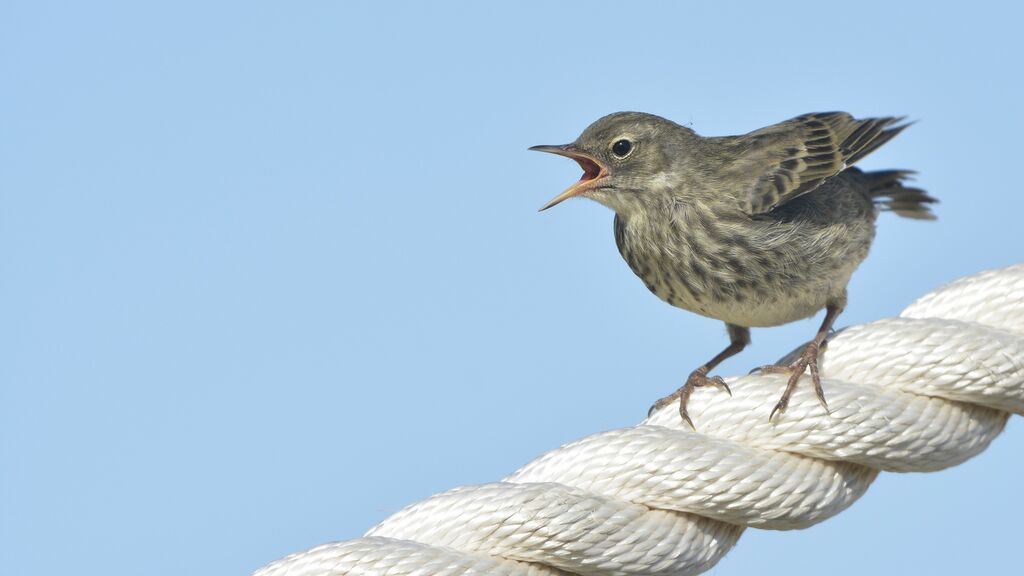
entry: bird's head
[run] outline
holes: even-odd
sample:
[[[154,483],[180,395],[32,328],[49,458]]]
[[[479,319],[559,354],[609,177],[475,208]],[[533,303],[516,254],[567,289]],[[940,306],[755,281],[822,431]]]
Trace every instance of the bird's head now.
[[[538,145],[529,149],[568,157],[576,161],[584,172],[579,180],[541,208],[541,212],[574,196],[588,197],[622,213],[661,193],[670,193],[673,186],[672,169],[695,135],[692,130],[655,115],[635,112],[619,112],[604,117],[591,124],[574,142],[564,145]]]

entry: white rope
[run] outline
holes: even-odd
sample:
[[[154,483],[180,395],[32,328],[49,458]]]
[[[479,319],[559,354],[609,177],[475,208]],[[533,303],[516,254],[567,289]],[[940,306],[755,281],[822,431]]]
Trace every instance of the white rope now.
[[[728,379],[734,396],[700,390],[690,400],[689,410],[698,432],[681,423],[676,406],[667,407],[635,427],[599,433],[544,454],[500,482],[454,489],[405,508],[355,540],[327,544],[289,556],[256,571],[256,576],[399,575],[543,575],[572,573],[586,576],[696,574],[709,569],[731,549],[746,526],[782,530],[809,527],[845,509],[864,493],[879,471],[933,471],[958,464],[982,451],[1003,428],[1010,413],[1024,414],[1024,264],[962,278],[917,300],[898,317],[852,327],[835,334],[821,358],[821,371],[832,412],[826,414],[809,386],[798,387],[787,410],[770,423],[767,417],[779,395],[785,375],[755,375]]]

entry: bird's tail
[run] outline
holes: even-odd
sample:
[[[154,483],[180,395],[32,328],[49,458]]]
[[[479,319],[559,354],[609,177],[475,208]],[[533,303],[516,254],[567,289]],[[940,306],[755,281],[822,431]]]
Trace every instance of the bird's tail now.
[[[939,202],[936,198],[930,196],[922,189],[905,186],[904,182],[910,179],[915,172],[907,170],[888,170],[884,171],[862,172],[871,197],[882,210],[892,211],[901,216],[914,219],[933,220],[937,218],[931,210],[929,204]]]

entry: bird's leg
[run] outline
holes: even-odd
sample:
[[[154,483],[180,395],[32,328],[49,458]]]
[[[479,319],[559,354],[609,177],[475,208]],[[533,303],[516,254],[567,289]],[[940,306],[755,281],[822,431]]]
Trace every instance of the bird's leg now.
[[[812,341],[807,344],[800,356],[793,364],[787,366],[771,365],[762,367],[758,370],[763,373],[788,373],[790,377],[782,396],[771,412],[769,417],[770,421],[777,412],[784,412],[799,380],[805,371],[809,368],[817,397],[827,412],[828,408],[821,383],[818,367],[818,356],[825,340],[832,328],[833,323],[842,311],[844,307],[839,303],[833,303],[826,306],[826,315],[817,333]]]
[[[726,324],[730,339],[730,345],[723,350],[709,361],[692,372],[688,377],[685,384],[672,394],[656,401],[649,410],[649,416],[677,399],[679,400],[679,412],[681,417],[691,428],[695,429],[687,410],[688,401],[694,388],[712,385],[722,387],[731,395],[731,391],[723,378],[719,376],[708,378],[708,373],[724,360],[742,351],[750,342],[749,328]]]

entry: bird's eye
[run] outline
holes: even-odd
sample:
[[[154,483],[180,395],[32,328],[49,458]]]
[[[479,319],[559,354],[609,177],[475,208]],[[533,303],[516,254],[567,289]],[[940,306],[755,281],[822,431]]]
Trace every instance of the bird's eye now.
[[[620,158],[625,158],[633,149],[633,143],[627,139],[621,139],[612,144],[612,151],[614,155]]]

